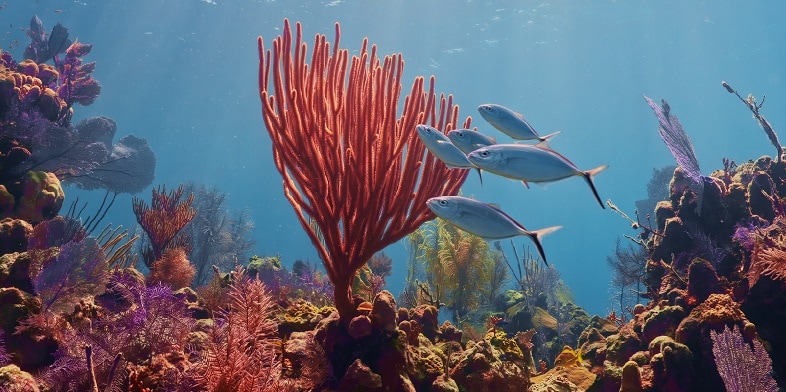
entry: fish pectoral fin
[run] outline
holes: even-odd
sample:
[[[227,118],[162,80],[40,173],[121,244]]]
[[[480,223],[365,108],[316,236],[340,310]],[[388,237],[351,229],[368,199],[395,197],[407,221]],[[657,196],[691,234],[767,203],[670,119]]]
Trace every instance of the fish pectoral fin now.
[[[527,189],[530,189],[529,183],[527,181],[523,180],[521,180],[522,184],[525,186],[526,186]]]

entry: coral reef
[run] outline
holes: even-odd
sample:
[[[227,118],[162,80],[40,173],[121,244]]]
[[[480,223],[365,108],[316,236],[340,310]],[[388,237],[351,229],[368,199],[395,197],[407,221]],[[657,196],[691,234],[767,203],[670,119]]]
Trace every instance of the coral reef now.
[[[36,209],[45,209],[41,219],[48,219],[56,215],[60,205],[35,205],[25,198],[40,202],[35,182],[40,183],[43,174],[38,174],[36,179],[29,177],[32,172],[45,172],[47,177],[74,184],[85,189],[106,189],[113,192],[138,193],[152,182],[155,163],[153,152],[145,140],[129,135],[112,144],[117,125],[109,118],[99,117],[84,120],[75,126],[71,124],[74,103],[90,106],[101,93],[100,85],[91,75],[97,64],[83,62],[83,57],[89,54],[92,45],[69,41],[67,29],[58,23],[48,35],[40,19],[35,15],[26,34],[33,40],[25,52],[25,60],[18,62],[8,53],[0,51],[0,170],[0,210],[4,216],[17,217],[19,213],[36,215]],[[52,192],[60,184],[48,179],[46,191]],[[27,185],[21,185],[20,179],[27,179]],[[47,60],[53,60],[55,65],[45,64]],[[65,51],[65,58],[58,57]]]
[[[778,159],[764,157],[738,166],[729,161],[724,161],[724,168],[705,176],[701,175],[683,130],[667,105],[659,106],[647,100],[660,119],[661,131],[669,133],[667,142],[681,166],[674,170],[667,200],[659,202],[652,213],[654,221],[651,227],[636,224],[632,226],[643,234],[633,239],[647,252],[642,282],[647,289],[641,294],[650,300],[646,305],[635,305],[628,320],[622,320],[617,331],[603,335],[596,326],[586,329],[579,341],[587,366],[599,376],[592,389],[603,390],[660,391],[724,390],[727,386],[756,385],[755,390],[777,390],[776,380],[783,380],[786,369],[786,359],[783,355],[783,316],[786,275],[783,196],[785,192],[786,166]],[[750,378],[742,377],[734,362],[750,361],[753,356],[759,357],[764,368],[772,361],[772,371],[757,370]],[[755,351],[741,351],[732,348],[751,344]],[[749,106],[756,114],[761,107],[754,102]],[[759,119],[768,134],[769,122]],[[731,355],[739,355],[738,361],[729,360]],[[740,332],[732,339],[732,329]],[[771,139],[778,150],[777,138]]]
[[[435,193],[456,193],[467,171],[451,171],[430,158],[416,139],[400,138],[375,116],[361,118],[379,128],[373,141],[350,129],[331,128],[335,141],[323,134],[316,145],[309,140],[330,120],[304,113],[322,113],[321,101],[292,91],[290,83],[310,83],[328,104],[335,104],[335,91],[354,91],[361,82],[398,84],[402,56],[379,59],[366,42],[348,70],[349,52],[334,47],[331,55],[325,37],[318,34],[312,64],[293,60],[293,45],[302,45],[299,25],[294,43],[288,22],[271,52],[265,52],[260,38],[260,91],[277,167],[285,181],[285,192],[321,256],[327,274],[308,262],[296,261],[292,267],[278,256],[256,256],[227,272],[252,246],[240,238],[247,227],[241,215],[231,228],[218,223],[232,218],[219,213],[225,195],[202,188],[153,189],[150,205],[136,197],[132,208],[148,241],[135,252],[135,237],[110,226],[95,235],[96,220],[83,222],[73,211],[59,216],[64,196],[61,180],[87,188],[134,191],[148,186],[153,176],[146,143],[129,136],[113,144],[116,123],[100,116],[71,125],[75,104],[90,105],[102,90],[91,75],[95,64],[82,62],[92,47],[68,40],[68,31],[59,24],[48,34],[37,16],[31,21],[27,59],[17,63],[7,52],[0,59],[0,390],[246,391],[271,390],[388,391],[613,391],[776,390],[786,377],[786,163],[772,125],[760,114],[761,104],[751,97],[744,101],[779,153],[742,164],[724,161],[724,169],[702,175],[689,138],[668,104],[646,100],[658,118],[661,134],[679,164],[666,187],[662,170],[651,183],[664,183],[664,194],[653,190],[633,219],[611,204],[636,230],[631,249],[618,245],[607,263],[615,269],[619,302],[606,317],[591,316],[576,305],[556,270],[525,251],[511,262],[501,248],[437,221],[414,231],[430,217],[421,200]],[[458,113],[450,98],[441,99],[439,113],[433,81],[427,90],[418,78],[397,127],[410,127],[417,118],[447,130],[457,125]],[[399,302],[384,288],[394,261],[378,250],[413,231],[407,287]],[[358,94],[350,112],[336,114],[339,122],[355,117],[379,98]],[[395,118],[400,89],[383,89],[388,120]],[[352,186],[358,178],[371,182],[369,188],[389,196],[372,198]],[[140,256],[151,271],[147,276],[133,267]],[[229,238],[221,245],[203,231]],[[337,79],[324,84],[326,66]],[[509,271],[514,290],[504,290]],[[134,178],[120,182],[117,172]],[[351,148],[335,153],[337,143]]]

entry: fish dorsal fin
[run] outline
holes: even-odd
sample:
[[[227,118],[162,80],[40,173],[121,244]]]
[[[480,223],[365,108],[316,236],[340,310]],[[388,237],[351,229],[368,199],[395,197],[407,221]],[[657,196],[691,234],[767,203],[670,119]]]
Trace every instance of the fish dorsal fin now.
[[[551,147],[547,144],[548,140],[545,140],[541,142],[534,145],[532,146],[548,152],[551,153],[560,158],[570,165],[574,167],[577,170],[579,170],[577,166],[570,160],[566,157],[558,152],[550,148]]]
[[[514,112],[516,111],[512,112],[521,120],[525,122],[527,122],[522,113],[518,112]]]
[[[508,219],[518,227],[526,232],[528,232],[528,230],[521,224],[508,214],[502,210],[500,208],[498,204],[485,203],[488,205],[488,206]]]

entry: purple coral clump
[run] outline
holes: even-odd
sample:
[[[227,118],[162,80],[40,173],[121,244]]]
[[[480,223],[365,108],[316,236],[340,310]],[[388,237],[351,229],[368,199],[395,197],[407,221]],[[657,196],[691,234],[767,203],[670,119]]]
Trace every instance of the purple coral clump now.
[[[754,220],[746,223],[739,223],[734,226],[734,233],[732,237],[732,240],[737,243],[748,253],[753,251],[759,231],[761,227]]]
[[[718,371],[728,391],[758,391],[763,392],[780,390],[772,376],[772,361],[763,346],[758,340],[754,339],[751,345],[746,343],[736,324],[732,330],[726,327],[723,332],[718,333],[711,330],[710,333],[713,343],[712,349]]]
[[[31,39],[31,43],[26,47],[24,54],[25,58],[33,60],[38,63],[42,63],[65,51],[67,47],[71,45],[71,41],[68,38],[68,29],[59,23],[54,26],[51,33],[47,34],[42,21],[37,15],[34,15],[30,23],[30,28],[26,31],[26,35]]]
[[[147,285],[143,279],[139,279],[133,274],[120,271],[110,277],[107,287],[112,291],[113,300],[106,298],[101,302],[112,313],[101,319],[95,321],[91,339],[99,343],[100,351],[105,349],[111,358],[121,351],[128,361],[136,363],[148,359],[148,355],[152,355],[169,352],[174,346],[184,346],[184,340],[196,321],[189,317],[185,302],[177,297],[170,287],[163,285]],[[112,331],[109,335],[98,331]]]
[[[34,15],[26,34],[31,40],[24,53],[25,58],[30,59],[40,64],[53,59],[60,76],[56,86],[50,85],[66,103],[69,108],[76,102],[84,106],[92,104],[101,92],[101,87],[96,80],[92,78],[91,74],[95,68],[95,63],[83,63],[82,57],[90,53],[93,45],[73,42],[68,38],[69,34],[68,29],[59,23],[54,26],[51,33],[46,34],[43,23],[38,16]],[[65,58],[61,60],[58,55],[65,52]]]
[[[91,75],[95,67],[95,62],[83,63],[82,57],[90,53],[93,44],[84,44],[76,42],[70,45],[66,51],[66,57],[62,62],[55,58],[56,65],[60,74],[58,94],[67,104],[69,108],[75,102],[85,106],[92,104],[101,92],[101,86]]]
[[[54,390],[68,386],[67,390],[90,390],[91,370],[102,380],[109,380],[106,390],[116,390],[117,382],[127,376],[112,378],[113,370],[117,363],[118,354],[122,353],[123,367],[147,363],[158,354],[171,352],[185,346],[188,333],[192,331],[195,321],[188,316],[185,303],[174,294],[170,288],[159,285],[147,286],[140,274],[126,270],[119,270],[112,275],[107,285],[108,293],[97,298],[104,305],[100,317],[93,316],[87,327],[66,329],[54,364],[40,372],[39,379]],[[86,367],[84,345],[92,345],[93,370]],[[165,370],[165,376],[182,381],[182,370],[174,367]],[[161,390],[177,390],[173,388],[165,388]],[[173,384],[181,386],[181,381]]]
[[[7,351],[6,346],[5,339],[4,337],[5,333],[1,328],[0,330],[0,367],[4,366],[10,363],[11,363],[11,357]]]
[[[288,273],[290,283],[294,292],[298,293],[299,297],[303,298],[315,304],[328,304],[332,302],[332,297],[334,288],[332,282],[321,272],[315,264],[301,261],[296,261],[292,272]]]

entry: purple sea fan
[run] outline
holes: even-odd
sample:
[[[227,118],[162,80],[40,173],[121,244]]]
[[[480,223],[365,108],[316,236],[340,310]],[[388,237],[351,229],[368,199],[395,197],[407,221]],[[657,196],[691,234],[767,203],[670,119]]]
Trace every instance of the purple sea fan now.
[[[105,189],[115,192],[137,193],[149,186],[153,179],[155,164],[155,156],[146,140],[130,135],[126,135],[113,145],[112,141],[117,129],[116,122],[106,117],[96,117],[82,121],[74,127],[62,127],[57,124],[39,121],[31,123],[39,127],[33,136],[27,140],[31,146],[32,156],[14,170],[21,171],[36,170],[54,172],[61,180],[75,184],[84,189]]]
[[[727,391],[735,391],[778,392],[778,387],[772,376],[772,362],[763,346],[758,340],[754,339],[751,346],[745,342],[736,324],[732,329],[725,327],[723,332],[717,333],[711,329],[710,333],[713,343],[712,349],[718,372],[724,383]]]
[[[648,97],[644,96],[645,100],[652,109],[657,117],[659,122],[659,133],[662,139],[665,143],[678,164],[686,174],[690,178],[697,184],[703,184],[702,176],[692,143],[676,116],[670,115],[670,107],[666,101],[662,99],[662,106],[656,103]]]
[[[104,285],[108,278],[105,257],[100,246],[92,236],[79,241],[70,242],[60,247],[57,256],[45,261],[41,269],[33,280],[34,289],[42,300],[45,309],[62,310],[68,310],[74,304],[71,302],[90,295],[95,295]]]

